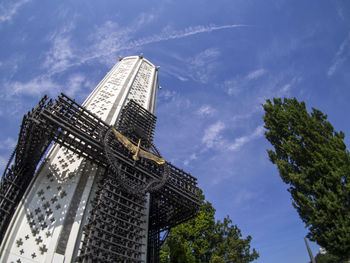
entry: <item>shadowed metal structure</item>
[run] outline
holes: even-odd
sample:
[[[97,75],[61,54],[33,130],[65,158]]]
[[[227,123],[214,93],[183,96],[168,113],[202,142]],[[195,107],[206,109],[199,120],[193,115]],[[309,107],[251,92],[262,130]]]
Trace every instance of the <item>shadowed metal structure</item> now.
[[[37,168],[44,154],[53,142],[84,159],[86,163],[97,166],[101,171],[98,177],[89,215],[86,221],[76,262],[145,262],[142,258],[145,234],[145,229],[148,233],[147,262],[158,262],[161,243],[161,234],[173,227],[195,216],[199,207],[196,178],[162,159],[153,143],[153,139],[156,117],[132,100],[124,107],[115,129],[67,96],[63,94],[55,100],[50,100],[45,96],[34,109],[24,116],[19,135],[18,142],[1,179],[0,192],[0,231],[1,243],[6,241],[6,233],[18,205],[25,196],[26,191],[37,171],[45,164],[46,160]],[[64,253],[68,243],[68,237],[75,219],[68,216],[62,222],[63,228],[58,238],[57,253]],[[72,198],[76,200],[67,209],[75,214],[87,179],[82,175]],[[36,215],[27,214],[28,220],[33,223]],[[48,217],[51,209],[48,204],[45,209]],[[34,237],[37,230],[34,222],[32,230]],[[149,210],[145,210],[145,202],[149,202],[150,206]],[[41,246],[40,251],[45,251],[45,246]],[[113,130],[120,134],[118,139]],[[17,241],[18,248],[22,240]],[[44,228],[44,222],[40,226]]]

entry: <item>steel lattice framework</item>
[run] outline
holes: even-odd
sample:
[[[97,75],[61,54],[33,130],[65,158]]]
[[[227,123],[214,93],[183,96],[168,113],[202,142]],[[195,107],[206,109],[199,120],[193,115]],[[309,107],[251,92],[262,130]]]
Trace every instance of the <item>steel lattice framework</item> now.
[[[103,175],[99,178],[97,190],[92,204],[92,208],[84,230],[81,249],[77,261],[84,262],[142,262],[142,238],[148,221],[148,257],[147,262],[159,262],[159,251],[162,241],[161,235],[173,227],[195,216],[199,207],[196,178],[167,162],[161,165],[147,158],[141,158],[136,162],[133,158],[133,153],[124,145],[113,137],[112,129],[106,123],[64,94],[60,95],[55,101],[45,96],[36,107],[23,117],[17,145],[10,159],[2,177],[0,185],[0,238],[2,242],[13,215],[31,181],[34,177],[38,165],[49,146],[54,142],[95,163],[104,169]],[[137,145],[137,139],[141,148],[160,158],[159,152],[153,144],[153,139],[156,117],[131,100],[123,110],[116,129],[132,143]],[[145,212],[146,193],[149,193],[149,216]]]

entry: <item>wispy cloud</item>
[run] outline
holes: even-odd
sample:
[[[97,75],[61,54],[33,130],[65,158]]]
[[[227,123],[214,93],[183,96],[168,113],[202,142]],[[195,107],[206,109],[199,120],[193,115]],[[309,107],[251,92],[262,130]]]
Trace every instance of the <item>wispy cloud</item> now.
[[[0,174],[1,172],[1,175],[4,170],[6,165],[7,165],[8,159],[7,159],[4,157],[0,155]]]
[[[283,84],[276,86],[276,87],[273,92],[272,90],[273,94],[269,94],[270,96],[279,97],[284,97],[289,95],[291,91],[292,87],[296,85],[302,81],[302,77],[298,76],[294,76],[286,82],[285,80]],[[265,98],[263,102],[262,100],[261,103],[265,102]]]
[[[82,50],[73,38],[74,36],[75,22],[73,21],[66,23],[60,28],[48,36],[47,40],[51,45],[50,49],[46,52],[41,67],[46,73],[38,75],[26,81],[9,81],[5,83],[10,89],[6,90],[6,97],[11,97],[18,94],[33,95],[39,95],[46,93],[52,95],[63,90],[63,85],[69,85],[68,92],[72,95],[77,93],[80,85],[84,82],[83,76],[73,76],[64,83],[58,82],[56,76],[59,74],[66,73],[73,67],[88,63],[94,60],[98,60],[103,63],[109,66],[115,62],[116,55],[122,51],[133,49],[146,45],[162,41],[184,38],[204,33],[208,33],[220,30],[226,30],[248,26],[235,24],[219,26],[214,25],[204,26],[203,25],[188,27],[182,30],[172,30],[166,27],[158,34],[134,40],[132,39],[142,27],[139,23],[140,19],[146,23],[148,23],[154,20],[154,16],[150,15],[142,14],[129,26],[125,27],[121,27],[115,22],[108,21],[100,27],[96,27],[93,34],[86,41],[92,43]],[[216,48],[210,48],[196,54],[193,58],[187,58],[186,64],[191,68],[191,75],[179,73],[177,76],[180,80],[184,81],[191,78],[203,83],[208,82],[208,76],[212,70],[213,65],[220,53]],[[28,1],[21,1],[22,5]]]
[[[220,145],[222,141],[221,131],[225,128],[225,124],[221,121],[217,121],[217,122],[211,125],[206,129],[205,128],[204,134],[202,138],[202,143],[204,144],[207,149],[212,148],[215,144]]]
[[[12,55],[8,58],[0,62],[0,68],[1,72],[5,75],[7,79],[11,79],[18,71],[18,70],[23,63],[25,59],[25,56],[22,54],[17,53],[13,55]]]
[[[137,27],[140,27],[146,25],[144,24],[148,24],[153,21],[156,17],[154,14],[150,13],[142,13],[138,16],[137,23]]]
[[[194,55],[189,57],[183,57],[175,53],[169,54],[174,60],[178,60],[182,66],[178,67],[171,65],[166,65],[162,71],[164,73],[173,76],[182,81],[186,81],[190,79],[200,83],[204,84],[208,83],[209,79],[213,77],[215,70],[218,66],[219,60],[221,53],[219,49],[215,47],[211,47],[204,50],[200,51]]]
[[[262,136],[264,131],[264,128],[262,124],[255,129],[253,133],[243,136],[236,138],[232,144],[230,145],[229,145],[228,149],[232,151],[236,151],[238,150],[244,145],[257,138]]]
[[[220,54],[219,50],[216,48],[209,48],[201,52],[194,57],[189,59],[189,63],[190,63],[192,67],[197,68],[201,68],[205,66],[212,60],[217,58]]]
[[[74,97],[78,92],[83,90],[87,85],[86,84],[86,76],[83,74],[75,74],[71,76],[70,76],[68,80],[68,82],[67,89],[64,91],[68,94],[67,95]]]
[[[6,98],[8,99],[16,95],[42,96],[43,94],[47,94],[52,96],[56,95],[61,92],[63,92],[70,96],[78,98],[84,98],[86,92],[86,88],[91,88],[91,84],[86,77],[86,75],[80,73],[76,73],[67,77],[65,82],[57,83],[59,82],[52,80],[51,76],[45,75],[38,77],[36,77],[26,82],[17,81],[6,84],[7,87],[9,87],[6,92]]]
[[[225,90],[228,95],[233,96],[238,96],[239,94],[242,90],[241,85],[243,83],[236,79],[232,79],[230,80],[225,80],[222,84],[223,89]]]
[[[237,96],[249,86],[250,87],[252,86],[252,82],[257,79],[260,78],[267,73],[266,69],[261,68],[261,69],[254,70],[250,72],[249,72],[244,76],[237,76],[231,79],[227,80],[224,81],[222,85],[223,89],[225,90],[227,94],[233,96]]]
[[[214,70],[216,66],[216,61],[220,54],[219,50],[216,48],[209,48],[205,50],[197,54],[197,55],[192,58],[187,59],[187,66],[188,64],[189,68],[187,71],[190,77],[194,80],[205,84],[206,83],[208,82],[209,78]]]
[[[171,64],[167,64],[166,66],[161,68],[161,71],[163,75],[169,75],[174,77],[181,81],[188,81],[189,79],[188,73],[187,71],[180,67],[175,66]],[[186,60],[182,60],[180,61],[184,61]]]
[[[54,32],[51,32],[49,36],[46,39],[51,45],[50,49],[44,53],[44,58],[41,67],[45,72],[45,73],[36,76],[26,81],[7,81],[4,86],[8,87],[6,91],[6,99],[16,95],[21,95],[40,96],[45,93],[50,95],[54,95],[62,91],[73,97],[79,90],[80,90],[87,85],[83,85],[86,81],[85,76],[76,73],[65,78],[63,82],[54,77],[58,73],[66,71],[71,65],[71,63],[77,60],[77,51],[73,45],[71,38],[72,34],[71,33],[75,27],[74,22],[69,22]]]
[[[209,105],[204,105],[202,106],[198,109],[196,113],[201,116],[208,116],[212,115],[215,111],[216,110]]]
[[[169,101],[173,101],[175,99],[176,93],[175,91],[166,89],[165,90],[161,90],[161,92],[159,92],[159,99],[162,100]]]
[[[350,35],[350,31],[339,47],[333,59],[333,63],[332,64],[329,68],[327,73],[328,77],[331,77],[335,72],[339,66],[341,66],[348,57],[349,54],[346,54],[346,52],[349,52]]]
[[[166,30],[161,33],[161,34],[148,37],[133,41],[132,40],[132,45],[135,46],[139,46],[158,42],[163,41],[167,41],[167,40],[184,38],[203,33],[208,33],[219,30],[229,29],[241,27],[247,27],[250,25],[236,24],[233,24],[229,25],[225,25],[221,26],[213,25],[206,26],[202,25],[188,27],[183,30]]]
[[[5,150],[13,150],[16,144],[16,142],[13,138],[9,137],[4,140],[0,141],[0,149]]]
[[[238,111],[241,115],[243,111],[256,113],[261,111],[261,104],[265,102],[266,99],[273,97],[280,97],[289,96],[292,92],[293,88],[299,84],[303,79],[300,74],[292,70],[276,74],[274,74],[267,69],[258,69],[243,75],[238,75],[230,79],[226,80],[219,86],[224,92],[233,97],[239,97],[238,104],[241,104],[241,107],[237,108]],[[252,91],[255,96],[252,96]]]
[[[111,37],[112,42],[113,46],[109,46],[108,45],[109,49],[102,48],[105,50],[109,50],[109,53],[113,53],[124,50],[129,50],[138,47],[159,42],[171,40],[184,38],[199,34],[205,33],[209,33],[215,31],[243,27],[247,27],[250,25],[236,24],[229,25],[225,25],[221,26],[214,25],[204,26],[206,25],[191,26],[186,28],[182,30],[177,30],[169,29],[166,27],[162,30],[160,34],[158,34],[134,40],[124,38],[124,41],[120,41],[120,39],[113,41],[113,37]],[[130,32],[136,31],[131,28],[124,30]],[[95,59],[97,55],[86,59]],[[124,45],[120,45],[120,42],[126,44]],[[205,55],[211,55],[210,53]]]
[[[48,36],[47,41],[51,44],[51,48],[45,53],[45,57],[42,66],[45,70],[47,75],[53,75],[60,72],[67,70],[71,64],[75,62],[78,58],[77,54],[78,52],[71,42],[72,35],[71,33],[75,27],[75,23],[71,21],[65,24],[60,28],[56,31],[52,33]]]
[[[53,42],[53,45],[51,49],[47,52],[45,60],[43,64],[43,68],[48,69],[48,74],[53,74],[57,72],[61,72],[66,70],[71,64],[74,59],[74,53],[71,46],[70,41],[70,37],[66,36],[59,35],[54,38],[52,42]]]
[[[47,93],[51,95],[56,93],[59,90],[61,90],[61,86],[46,76],[41,76],[30,80],[26,82],[23,82],[17,81],[9,83],[6,86],[10,88],[7,91],[7,96],[10,97],[14,95],[22,94],[29,95],[40,95],[40,96],[45,93]]]
[[[249,73],[246,77],[248,80],[256,79],[260,77],[265,74],[266,70],[264,69],[259,69],[254,71],[253,71]]]
[[[196,154],[194,153],[192,154],[191,154],[189,158],[184,161],[183,164],[186,166],[192,161],[197,159],[198,158]]]
[[[57,56],[60,67],[57,66],[57,73],[68,70],[71,67],[80,65],[94,60],[99,59],[108,63],[111,54],[116,54],[122,51],[131,50],[147,45],[159,42],[184,38],[204,33],[209,33],[214,31],[237,28],[244,27],[248,27],[248,25],[235,24],[219,26],[213,25],[206,26],[202,25],[188,27],[182,30],[173,30],[166,27],[161,33],[138,39],[132,39],[132,36],[138,32],[140,25],[137,23],[130,26],[121,28],[118,24],[110,21],[108,21],[102,26],[97,28],[90,38],[94,39],[94,44],[82,52],[77,48],[74,50],[80,53],[72,60],[68,38],[63,37],[56,39],[53,45],[58,48],[53,48],[53,54],[59,54],[60,47],[62,49],[64,56]],[[217,54],[217,51],[211,49],[206,51],[202,54],[202,59],[205,57],[211,57]],[[194,66],[201,62],[199,56],[198,60],[193,60]],[[152,21],[153,18],[143,19],[146,21]]]
[[[19,8],[30,1],[31,0],[22,0],[15,2],[9,1],[10,3],[7,7],[3,1],[0,5],[0,23],[8,21],[11,21],[13,17],[17,13]]]
[[[138,23],[125,27],[120,26],[118,23],[111,21],[106,21],[105,23],[95,28],[89,38],[92,43],[85,51],[81,59],[76,63],[85,63],[95,59],[99,60],[102,64],[111,64],[111,54],[119,52],[123,50],[131,49],[135,48],[130,46],[130,42],[132,37],[134,33],[138,31],[139,24]],[[139,19],[147,21],[143,15]],[[115,63],[116,56],[112,59]]]

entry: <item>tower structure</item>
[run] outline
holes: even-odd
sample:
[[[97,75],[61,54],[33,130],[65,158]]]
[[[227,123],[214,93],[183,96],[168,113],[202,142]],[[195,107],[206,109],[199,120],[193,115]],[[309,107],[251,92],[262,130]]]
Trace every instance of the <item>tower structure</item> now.
[[[161,244],[161,233],[194,216],[198,208],[198,198],[195,178],[165,161],[153,144],[153,137],[156,117],[154,115],[158,84],[158,68],[141,55],[123,58],[117,63],[92,92],[81,106],[73,100],[63,94],[55,101],[43,99],[38,106],[26,115],[23,120],[17,146],[2,177],[0,187],[1,251],[1,262],[142,262],[157,262],[159,248]],[[37,165],[51,143],[55,142],[38,168]]]

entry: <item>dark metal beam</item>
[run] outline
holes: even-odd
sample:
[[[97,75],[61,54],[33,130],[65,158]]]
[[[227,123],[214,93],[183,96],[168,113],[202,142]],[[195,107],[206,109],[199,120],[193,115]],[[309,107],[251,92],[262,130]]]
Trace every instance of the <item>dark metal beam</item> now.
[[[143,158],[136,162],[132,158],[132,154],[123,144],[112,138],[108,137],[110,126],[95,115],[67,96],[63,94],[54,101],[50,100],[45,96],[34,109],[24,116],[16,148],[10,159],[0,183],[0,241],[2,241],[10,221],[31,180],[39,163],[50,144],[54,142],[95,163],[105,171],[99,182],[99,186],[92,204],[92,211],[89,217],[84,233],[82,250],[77,260],[87,262],[102,258],[104,262],[141,262],[141,248],[140,241],[147,226],[144,225],[145,212],[145,190],[151,193],[150,205],[148,242],[149,242],[148,262],[158,262],[159,251],[161,243],[160,233],[195,216],[199,207],[196,178],[169,163],[159,165],[150,160]],[[153,140],[156,117],[131,100],[123,110],[117,129],[133,143],[140,139],[142,149],[152,151],[155,155],[160,157],[159,152],[153,144]],[[120,237],[127,235],[124,239]]]

